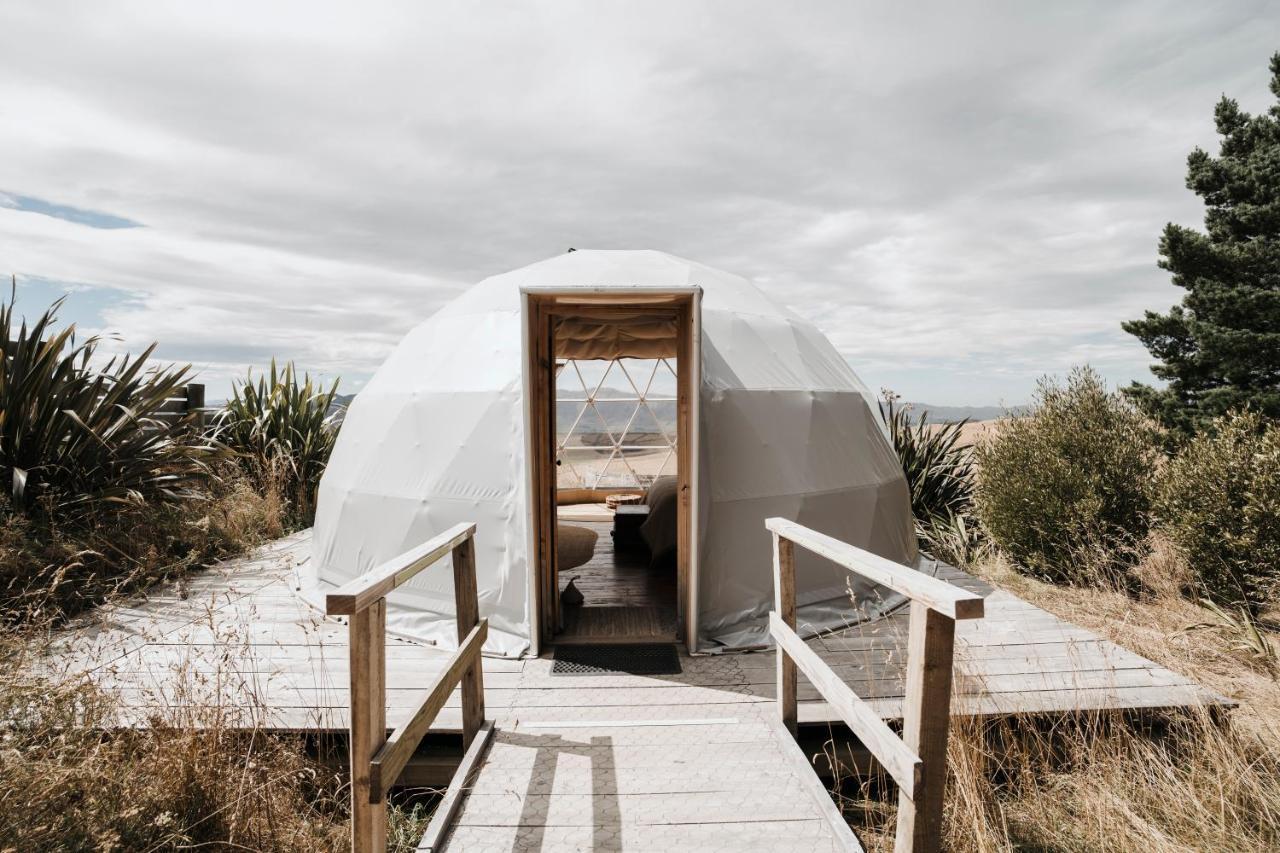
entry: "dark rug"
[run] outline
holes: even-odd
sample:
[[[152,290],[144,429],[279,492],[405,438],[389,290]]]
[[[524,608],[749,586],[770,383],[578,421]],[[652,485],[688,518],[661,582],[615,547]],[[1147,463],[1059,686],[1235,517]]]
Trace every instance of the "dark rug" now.
[[[603,644],[559,645],[555,648],[552,675],[598,675],[621,674],[646,675],[671,675],[682,673],[677,647],[673,644],[657,643],[639,644]]]

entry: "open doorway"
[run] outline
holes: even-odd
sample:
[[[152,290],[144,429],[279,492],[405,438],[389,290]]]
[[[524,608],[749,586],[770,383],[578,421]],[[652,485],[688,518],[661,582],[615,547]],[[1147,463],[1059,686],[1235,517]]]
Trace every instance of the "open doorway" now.
[[[677,496],[679,468],[677,402],[679,362],[675,357],[591,359],[558,357],[556,363],[554,412],[556,423],[556,570],[560,613],[555,639],[560,642],[672,641],[677,635]]]
[[[698,357],[698,288],[669,291],[634,288],[605,291],[562,293],[526,290],[529,457],[536,461],[530,477],[538,632],[541,643],[670,642],[687,637],[693,611],[696,550],[692,508],[696,482],[696,397]]]

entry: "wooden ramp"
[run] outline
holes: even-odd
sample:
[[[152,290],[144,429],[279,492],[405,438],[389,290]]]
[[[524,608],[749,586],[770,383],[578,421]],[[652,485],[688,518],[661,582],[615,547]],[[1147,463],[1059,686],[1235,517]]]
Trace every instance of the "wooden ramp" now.
[[[521,721],[516,714],[497,726],[486,756],[470,785],[442,848],[450,851],[615,850],[850,850],[857,843],[794,740],[770,716],[772,705],[734,706],[714,718],[680,719],[672,715],[629,719],[588,705],[559,716],[575,719]]]

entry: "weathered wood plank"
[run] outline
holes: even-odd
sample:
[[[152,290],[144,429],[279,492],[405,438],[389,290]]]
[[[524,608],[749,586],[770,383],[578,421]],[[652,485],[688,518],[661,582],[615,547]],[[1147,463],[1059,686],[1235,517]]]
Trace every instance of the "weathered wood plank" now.
[[[921,761],[921,779],[915,790],[900,789],[894,853],[936,853],[941,846],[948,732],[951,718],[950,705],[955,622],[948,616],[933,609],[921,601],[911,602],[911,630],[909,641],[903,726],[903,742]]]
[[[775,611],[770,618],[779,620],[784,627],[794,635],[797,616],[794,576],[794,543],[774,533],[772,537],[774,575]],[[783,726],[794,736],[797,729],[797,682],[796,663],[780,642],[775,652],[776,672],[776,698],[779,716]]]
[[[487,622],[479,619],[474,548],[474,541],[470,536],[457,543],[452,555],[457,631],[460,648],[471,638],[469,632],[480,630],[480,643],[461,677],[461,687],[463,706],[464,747],[469,747],[484,721],[485,713],[485,698],[480,651],[487,633]]]
[[[830,829],[836,846],[850,853],[864,853],[865,849],[858,840],[841,812],[836,806],[831,794],[818,779],[808,757],[795,741],[793,732],[785,727],[780,722],[776,722],[778,743],[785,760],[794,768],[796,777],[806,789],[818,808],[819,813]]]
[[[386,802],[380,795],[374,799],[369,764],[385,738],[385,701],[381,650],[385,633],[385,601],[376,601],[371,605],[356,612],[351,621],[350,738],[352,853],[380,853],[385,849],[386,829]]]
[[[481,759],[493,733],[493,722],[482,721],[480,728],[465,750],[463,757],[416,848],[419,853],[430,853],[442,849],[444,837],[452,825],[453,819],[474,775],[479,768]]]

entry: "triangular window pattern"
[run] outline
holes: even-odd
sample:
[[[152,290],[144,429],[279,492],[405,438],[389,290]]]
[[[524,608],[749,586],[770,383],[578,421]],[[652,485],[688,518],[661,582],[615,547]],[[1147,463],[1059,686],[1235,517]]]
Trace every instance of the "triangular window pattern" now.
[[[559,360],[556,366],[556,433],[559,488],[646,488],[659,476],[676,473],[677,412],[677,366],[674,359],[625,359],[605,360]]]

